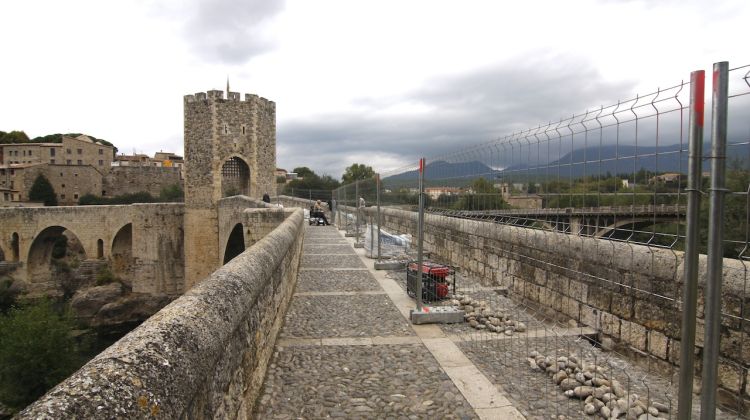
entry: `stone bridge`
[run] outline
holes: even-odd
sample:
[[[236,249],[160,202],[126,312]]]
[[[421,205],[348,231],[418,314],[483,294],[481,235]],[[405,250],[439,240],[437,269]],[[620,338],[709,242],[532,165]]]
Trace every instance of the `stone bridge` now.
[[[116,275],[131,283],[132,290],[137,293],[166,294],[180,294],[183,290],[183,204],[138,204],[133,205],[103,206],[5,208],[0,208],[0,250],[6,262],[16,265],[13,277],[25,284],[30,293],[54,293],[59,289],[51,277],[51,253],[56,239],[64,234],[69,240],[79,243],[83,253],[83,261],[109,261]]]
[[[506,224],[521,226],[529,226],[538,224],[549,230],[599,237],[605,237],[617,230],[632,230],[637,231],[652,225],[659,223],[684,221],[686,213],[686,205],[632,205],[630,206],[608,206],[577,208],[552,208],[530,209],[490,210],[477,211],[433,210],[433,212],[447,214],[457,217],[481,220],[491,220]]]
[[[61,293],[60,284],[52,278],[52,252],[56,239],[63,235],[71,242],[79,243],[83,252],[81,263],[108,263],[114,274],[128,284],[134,293],[178,295],[186,291],[184,255],[184,203],[143,204],[108,206],[40,207],[0,208],[0,261],[31,295],[45,294],[50,295]],[[275,224],[269,221],[269,212],[259,210],[267,207],[265,203],[242,196],[220,199],[217,206],[217,243],[203,243],[206,248],[214,248],[218,257],[209,268],[216,269],[236,256],[268,233]]]

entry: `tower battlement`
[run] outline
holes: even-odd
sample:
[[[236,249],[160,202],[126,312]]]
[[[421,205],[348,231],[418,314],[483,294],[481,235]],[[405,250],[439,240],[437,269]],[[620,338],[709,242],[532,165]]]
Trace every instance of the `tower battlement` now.
[[[274,102],[254,94],[246,93],[243,101],[241,92],[228,92],[228,98],[224,99],[224,91],[218,90],[210,90],[206,92],[198,92],[194,94],[189,94],[184,96],[184,103],[187,104],[189,103],[217,101],[226,102],[248,102],[259,101],[265,105],[275,105]]]

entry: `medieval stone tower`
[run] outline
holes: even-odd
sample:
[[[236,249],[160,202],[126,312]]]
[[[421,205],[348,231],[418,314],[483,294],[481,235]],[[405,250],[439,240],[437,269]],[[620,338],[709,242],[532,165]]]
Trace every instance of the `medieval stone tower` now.
[[[240,98],[240,93],[228,91],[226,100],[222,91],[212,90],[184,96],[184,150],[186,165],[184,185],[185,189],[185,288],[189,288],[212,272],[220,265],[218,237],[218,201],[223,197],[240,194],[256,198],[274,191],[276,161],[275,132],[275,102],[247,93],[243,102]]]

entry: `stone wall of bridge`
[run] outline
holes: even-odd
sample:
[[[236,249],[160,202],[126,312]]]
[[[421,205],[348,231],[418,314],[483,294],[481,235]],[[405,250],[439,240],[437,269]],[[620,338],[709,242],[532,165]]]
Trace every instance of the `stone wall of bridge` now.
[[[459,267],[464,274],[480,280],[487,286],[506,286],[513,297],[550,314],[567,317],[597,330],[603,335],[613,338],[621,348],[643,354],[673,365],[679,364],[681,319],[681,300],[684,272],[684,257],[682,252],[602,239],[436,215],[426,214],[424,247],[439,259]],[[741,392],[750,397],[750,379],[737,367],[750,365],[750,348],[741,344],[750,341],[750,330],[742,320],[744,300],[745,270],[740,260],[724,259],[723,313],[730,315],[722,317],[721,356],[719,370],[720,387],[735,394]],[[416,237],[417,216],[415,212],[382,208],[383,227],[393,233],[408,233]],[[704,329],[703,310],[705,277],[707,262],[705,255],[700,255],[700,273],[698,319],[696,339],[696,362],[701,360]],[[375,209],[371,207],[365,211],[374,217]]]
[[[285,218],[273,231],[153,316],[125,337],[97,356],[69,378],[19,414],[20,419],[43,418],[249,418],[261,387],[267,364],[295,285],[304,235],[303,212],[298,210],[284,210]],[[276,214],[276,210],[264,210]]]

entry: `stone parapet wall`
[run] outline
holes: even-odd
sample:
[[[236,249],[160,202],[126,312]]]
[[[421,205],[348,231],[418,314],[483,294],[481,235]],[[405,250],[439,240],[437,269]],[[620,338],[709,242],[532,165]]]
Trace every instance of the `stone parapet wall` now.
[[[627,243],[527,228],[426,214],[424,245],[435,257],[461,268],[462,274],[478,278],[485,286],[506,286],[515,298],[550,312],[564,315],[615,339],[620,345],[674,365],[679,363],[680,334],[682,313],[680,304],[684,273],[684,256],[682,252]],[[750,380],[741,367],[750,365],[750,348],[741,345],[750,341],[748,323],[741,321],[746,271],[739,260],[724,259],[721,355],[719,373],[720,386],[725,390],[750,396]],[[416,236],[417,213],[387,208],[382,208],[383,227],[394,233],[408,233]],[[701,254],[699,262],[699,294],[696,342],[696,362],[701,359],[704,329],[703,310],[705,278],[707,258]],[[375,215],[375,208],[366,208],[368,214]]]
[[[255,199],[245,196],[234,196],[219,200],[218,206],[219,248],[219,262],[223,261],[229,237],[232,230],[240,222],[243,226],[244,245],[246,249],[253,245],[272,231],[286,218],[287,212],[277,206],[268,204],[259,199]]]
[[[269,358],[295,285],[304,233],[302,210],[286,211],[287,218],[275,230],[179,298],[171,303],[19,414],[20,419],[54,418],[249,418],[262,383]]]

